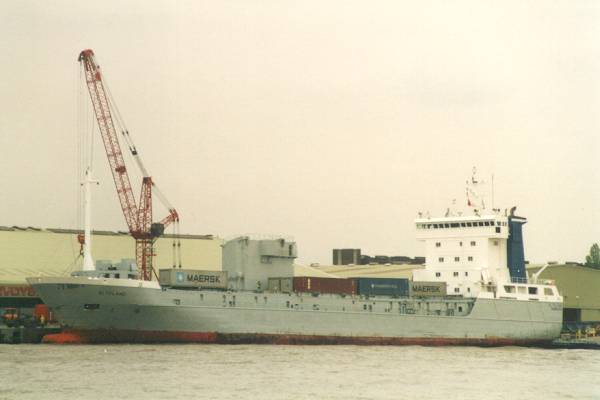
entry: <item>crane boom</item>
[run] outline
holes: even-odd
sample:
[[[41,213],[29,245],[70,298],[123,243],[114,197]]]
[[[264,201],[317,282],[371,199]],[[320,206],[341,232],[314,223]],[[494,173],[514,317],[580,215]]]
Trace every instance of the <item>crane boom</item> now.
[[[155,185],[152,179],[148,174],[130,137],[127,129],[120,130],[143,176],[140,198],[137,204],[135,198],[119,141],[111,107],[115,107],[112,103],[99,66],[96,61],[94,53],[90,48],[81,52],[78,59],[84,69],[86,82],[100,132],[113,177],[122,211],[129,230],[136,243],[136,259],[138,266],[141,270],[141,278],[145,280],[151,280],[153,267],[152,262],[154,254],[153,246],[155,241],[164,231],[164,227],[172,223],[178,224],[179,216],[177,212],[166,200],[163,194],[156,190],[160,200],[168,208],[169,214],[158,223],[152,223],[152,189]],[[115,114],[117,121],[121,118],[116,107]]]
[[[89,49],[81,52],[78,60],[83,64],[86,82],[106,152],[122,210],[128,227],[131,232],[139,230],[138,222],[136,217],[138,212],[133,192],[118,139],[108,100],[102,79],[102,75],[99,67],[95,61],[93,51]]]

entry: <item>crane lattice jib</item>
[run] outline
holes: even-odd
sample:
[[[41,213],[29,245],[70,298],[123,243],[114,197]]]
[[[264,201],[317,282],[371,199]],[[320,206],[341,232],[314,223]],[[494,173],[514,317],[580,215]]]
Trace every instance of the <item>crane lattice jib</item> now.
[[[100,68],[95,61],[93,50],[83,50],[79,56],[79,61],[83,63],[87,86],[98,124],[114,180],[121,207],[128,227],[131,233],[139,233],[143,231],[143,227],[139,226],[137,205],[124,161],[123,154],[121,150],[102,79]]]
[[[177,237],[178,232],[179,215],[157,187],[147,172],[140,158],[136,148],[112,99],[95,58],[92,50],[88,49],[81,52],[78,59],[84,67],[86,82],[111,169],[120,203],[129,230],[136,243],[136,258],[137,264],[141,271],[141,278],[145,280],[152,280],[154,250],[154,240],[161,235],[167,225],[174,223]],[[112,106],[117,122],[122,128],[122,134],[136,163],[143,175],[139,202],[136,203],[121,149],[111,111]],[[169,215],[163,218],[155,230],[152,221],[152,197],[153,191],[169,211]],[[177,253],[181,243],[177,242]],[[179,253],[179,264],[181,267],[181,257]]]

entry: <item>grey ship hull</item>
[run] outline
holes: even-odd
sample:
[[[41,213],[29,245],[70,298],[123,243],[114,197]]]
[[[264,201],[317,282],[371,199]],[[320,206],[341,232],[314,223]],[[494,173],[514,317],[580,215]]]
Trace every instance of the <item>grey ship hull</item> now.
[[[503,299],[428,298],[423,299],[362,298],[354,296],[240,292],[165,289],[147,286],[144,282],[119,279],[71,278],[30,278],[29,282],[66,328],[65,334],[47,338],[56,342],[147,342],[302,343],[406,344],[453,345],[467,344],[486,345],[542,345],[558,337],[562,326],[562,303]]]

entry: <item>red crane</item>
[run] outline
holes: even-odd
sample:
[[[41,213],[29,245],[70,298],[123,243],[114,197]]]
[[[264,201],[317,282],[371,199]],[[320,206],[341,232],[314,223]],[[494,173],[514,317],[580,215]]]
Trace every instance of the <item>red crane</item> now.
[[[98,125],[102,138],[123,213],[131,236],[135,239],[136,247],[136,259],[142,280],[151,280],[153,272],[154,242],[157,238],[163,234],[166,226],[173,222],[178,232],[179,214],[168,202],[158,189],[142,163],[137,150],[114,102],[99,66],[91,49],[86,49],[81,52],[78,59],[84,71],[86,82]],[[126,142],[131,153],[143,176],[139,203],[136,202],[118,138],[115,122],[119,125],[122,136]],[[152,197],[153,191],[168,210],[169,214],[158,223],[152,223]],[[180,244],[174,244],[174,251],[179,250]]]

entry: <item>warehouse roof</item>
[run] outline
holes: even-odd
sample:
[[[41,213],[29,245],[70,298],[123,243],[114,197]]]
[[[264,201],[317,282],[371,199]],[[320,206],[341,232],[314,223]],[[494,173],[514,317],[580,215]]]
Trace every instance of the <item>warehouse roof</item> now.
[[[423,265],[403,264],[390,264],[382,265],[379,264],[375,265],[324,265],[314,266],[314,268],[325,273],[342,278],[359,277],[370,277],[393,278],[412,278],[412,271],[415,269],[421,269],[425,267]]]
[[[0,227],[0,283],[24,283],[26,277],[37,276],[65,276],[81,267],[80,247],[77,238],[78,230],[66,229],[44,229],[28,227]],[[221,249],[222,239],[208,235],[181,235],[182,261],[184,265],[199,269],[216,270],[221,268]],[[93,259],[117,261],[135,258],[134,240],[126,233],[99,231],[93,231]],[[157,240],[155,264],[160,268],[172,267],[173,239],[165,235]]]
[[[84,230],[65,228],[47,228],[33,227],[29,226],[27,227],[13,226],[9,227],[5,226],[0,226],[0,231],[15,232],[46,232],[57,233],[78,234],[82,234]],[[96,230],[92,230],[93,235],[123,236],[128,236],[131,234],[127,231],[116,231]],[[216,238],[211,234],[204,235],[188,234],[179,234],[178,237],[184,239],[197,239],[212,240]],[[174,234],[165,233],[160,237],[165,238],[173,238]]]

